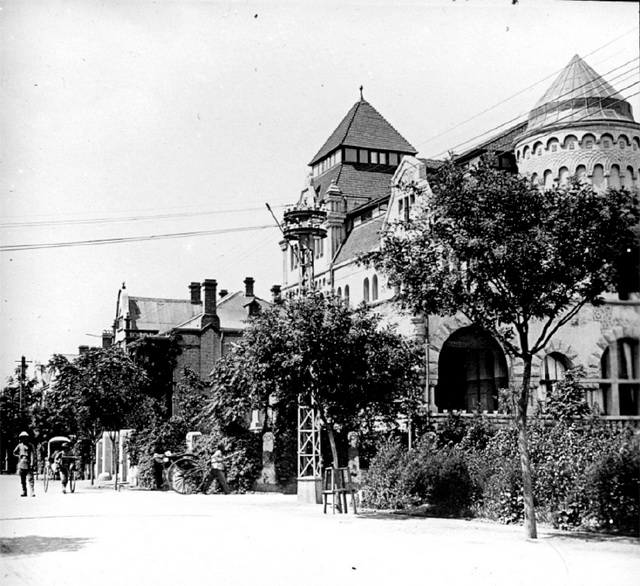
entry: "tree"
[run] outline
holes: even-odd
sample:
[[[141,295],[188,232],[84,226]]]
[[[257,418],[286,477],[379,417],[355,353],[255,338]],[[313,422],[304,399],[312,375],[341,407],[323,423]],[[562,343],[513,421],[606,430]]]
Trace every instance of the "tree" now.
[[[49,362],[49,367],[55,370],[55,381],[46,399],[60,412],[65,413],[70,430],[74,426],[79,437],[89,439],[94,447],[105,431],[109,431],[113,449],[117,484],[117,463],[116,446],[119,430],[125,428],[143,424],[149,415],[149,401],[144,393],[148,380],[145,372],[120,348],[114,346],[109,348],[98,348],[90,349],[72,361],[61,355],[54,355]],[[91,456],[91,479],[93,483],[93,450]]]
[[[328,434],[334,468],[339,462],[336,434],[339,430],[370,429],[382,422],[397,424],[398,414],[406,414],[417,406],[419,389],[419,353],[390,326],[382,326],[380,318],[363,307],[352,309],[337,297],[313,294],[305,298],[293,300],[263,312],[253,320],[237,347],[214,372],[212,390],[212,413],[239,417],[248,407],[265,409],[270,406],[278,412],[296,413],[292,408],[299,401],[302,405],[316,410]],[[242,408],[234,412],[234,401]]]
[[[387,275],[391,286],[400,286],[399,302],[404,306],[422,314],[453,315],[460,312],[499,339],[511,355],[521,360],[524,366],[521,386],[517,390],[517,419],[524,491],[526,533],[532,538],[537,537],[527,439],[527,407],[533,356],[542,350],[559,328],[570,322],[586,303],[601,303],[599,296],[620,281],[619,262],[624,251],[638,249],[632,229],[639,221],[637,194],[623,189],[599,193],[590,186],[574,180],[567,185],[543,191],[526,178],[499,171],[486,162],[466,173],[449,161],[431,181],[431,190],[422,189],[422,210],[413,218],[390,228],[383,237],[382,249],[362,257]],[[415,185],[407,185],[407,191],[419,191]]]

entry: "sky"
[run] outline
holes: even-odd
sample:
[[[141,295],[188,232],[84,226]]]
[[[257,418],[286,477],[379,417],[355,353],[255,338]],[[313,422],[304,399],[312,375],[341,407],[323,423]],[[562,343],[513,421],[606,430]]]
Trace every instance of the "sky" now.
[[[87,0],[46,1],[10,0],[0,2],[0,381],[3,385],[25,355],[32,376],[35,363],[46,363],[53,353],[74,354],[80,345],[100,345],[103,330],[111,328],[122,282],[132,296],[188,299],[190,282],[216,278],[219,289],[242,290],[245,277],[254,277],[258,296],[270,299],[270,287],[283,281],[280,233],[265,204],[280,218],[285,205],[296,202],[309,170],[308,164],[361,94],[426,158],[443,158],[448,151],[459,152],[522,119],[576,53],[580,55],[628,99],[640,117],[637,3],[486,0],[359,1],[339,2]]]

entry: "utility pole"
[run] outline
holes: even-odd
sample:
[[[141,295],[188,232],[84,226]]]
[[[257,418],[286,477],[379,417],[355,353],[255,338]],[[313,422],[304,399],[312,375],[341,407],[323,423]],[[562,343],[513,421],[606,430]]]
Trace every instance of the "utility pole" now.
[[[23,355],[20,361],[15,361],[20,363],[19,388],[19,407],[21,419],[23,412],[23,401],[25,381],[26,379],[27,363],[31,363],[33,361],[27,361]]]

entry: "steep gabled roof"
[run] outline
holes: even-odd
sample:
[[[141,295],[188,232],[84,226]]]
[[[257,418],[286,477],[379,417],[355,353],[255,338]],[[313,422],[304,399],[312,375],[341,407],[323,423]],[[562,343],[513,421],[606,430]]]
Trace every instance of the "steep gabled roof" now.
[[[462,163],[483,153],[492,152],[500,153],[514,150],[513,149],[517,138],[527,130],[527,122],[521,122],[482,142],[455,157],[456,163]]]
[[[348,211],[370,201],[381,197],[390,195],[391,183],[394,167],[381,167],[373,171],[371,165],[351,164],[339,164],[318,177],[312,179],[312,185],[318,195],[321,202],[324,198],[325,194],[331,184],[335,183],[346,198]]]
[[[577,55],[575,55],[544,94],[538,101],[528,117],[528,131],[535,130],[546,126],[598,120],[616,120],[633,121],[631,106],[607,81]]]
[[[308,165],[313,165],[340,146],[375,149],[411,154],[418,153],[399,133],[396,129],[365,100],[361,99],[351,109]]]
[[[193,304],[188,300],[183,300],[139,297],[128,296],[128,302],[130,329],[151,332],[163,332],[189,320],[202,312],[202,304]]]
[[[384,222],[384,217],[382,215],[353,228],[337,254],[335,261],[336,266],[342,262],[354,260],[359,254],[369,252],[376,249],[380,246],[381,233]]]
[[[249,315],[249,310],[248,305],[255,301],[259,304],[262,310],[268,309],[271,305],[271,303],[255,296],[248,296],[242,291],[228,294],[218,301],[217,310],[222,330],[242,330],[246,328]]]

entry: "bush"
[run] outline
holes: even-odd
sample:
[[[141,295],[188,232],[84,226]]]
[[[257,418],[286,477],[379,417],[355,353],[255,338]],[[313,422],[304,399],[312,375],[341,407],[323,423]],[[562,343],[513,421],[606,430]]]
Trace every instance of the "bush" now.
[[[406,482],[411,472],[408,466],[408,451],[403,447],[398,439],[391,439],[381,444],[376,455],[372,460],[368,470],[363,474],[362,499],[363,506],[379,509],[401,509],[413,505]]]
[[[132,432],[126,443],[130,458],[131,464],[138,467],[138,484],[144,488],[155,488],[155,483],[153,454],[169,451],[173,453],[183,453],[186,449],[186,435],[189,430],[183,418],[173,417],[168,421],[158,422],[149,429]]]
[[[639,504],[640,496],[640,453],[637,445],[630,444],[623,447],[619,451],[607,454],[601,459],[593,463],[586,472],[586,484],[591,513],[598,526],[609,529],[638,535],[639,531],[640,508]]]
[[[421,489],[420,494],[415,494],[416,498],[420,498],[429,505],[429,513],[439,516],[464,516],[469,515],[474,498],[475,490],[463,452],[457,449],[445,448],[434,450],[427,448],[427,451],[418,452],[415,456],[418,460],[422,475],[419,485]]]
[[[213,430],[211,433],[201,436],[196,447],[195,453],[208,463],[219,444],[223,449],[226,478],[231,489],[236,492],[243,493],[251,490],[262,468],[262,443],[260,435],[249,432],[235,434],[234,436],[224,435],[220,430]]]

